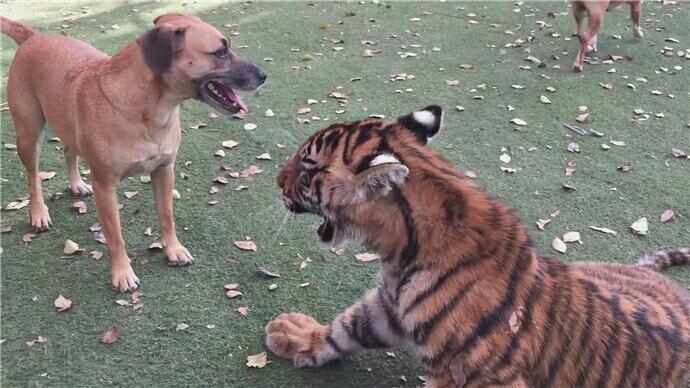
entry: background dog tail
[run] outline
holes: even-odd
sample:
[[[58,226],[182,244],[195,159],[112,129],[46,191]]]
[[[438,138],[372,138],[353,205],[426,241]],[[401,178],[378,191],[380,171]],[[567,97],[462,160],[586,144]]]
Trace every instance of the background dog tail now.
[[[673,266],[686,265],[690,265],[690,247],[686,248],[661,250],[647,255],[638,261],[636,265],[642,267],[648,268],[657,271],[661,271],[666,268]]]
[[[8,19],[4,17],[0,17],[0,28],[2,33],[12,38],[19,46],[27,39],[31,36],[37,32],[29,26],[25,24]]]

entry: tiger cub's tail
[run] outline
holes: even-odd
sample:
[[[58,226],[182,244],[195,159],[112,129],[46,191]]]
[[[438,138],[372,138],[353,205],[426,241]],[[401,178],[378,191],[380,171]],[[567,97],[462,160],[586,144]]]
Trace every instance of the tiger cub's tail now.
[[[647,255],[639,260],[636,265],[642,267],[648,268],[657,271],[661,271],[671,266],[690,265],[690,247],[685,248],[661,250]]]

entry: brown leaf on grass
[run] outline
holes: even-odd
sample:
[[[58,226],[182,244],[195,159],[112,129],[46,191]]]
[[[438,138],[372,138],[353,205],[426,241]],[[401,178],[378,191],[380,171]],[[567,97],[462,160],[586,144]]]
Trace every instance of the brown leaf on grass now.
[[[555,237],[552,241],[551,245],[553,249],[561,253],[565,253],[567,249],[566,245],[559,237]]]
[[[271,155],[268,153],[263,153],[261,154],[256,156],[256,159],[261,160],[272,160]]]
[[[675,148],[672,148],[672,153],[675,158],[686,158],[687,156],[686,152],[684,150]]]
[[[259,266],[258,268],[261,273],[270,278],[280,278],[281,276],[278,272],[272,271],[267,268],[264,266]]]
[[[521,126],[526,126],[527,124],[528,123],[524,120],[519,118],[514,118],[510,120],[510,122],[516,125]]]
[[[12,227],[9,223],[5,222],[2,222],[0,225],[0,233],[4,234],[12,231]]]
[[[155,241],[151,243],[148,248],[150,250],[161,250],[163,249],[162,242],[158,241]]]
[[[213,181],[220,184],[225,185],[229,183],[228,179],[222,176],[219,176]]]
[[[241,292],[237,290],[229,290],[226,292],[226,296],[229,298],[235,298],[243,295],[242,292]]]
[[[641,235],[646,235],[648,231],[648,222],[646,217],[642,217],[636,221],[631,225],[631,228],[634,234]]]
[[[117,326],[113,326],[108,330],[104,333],[101,339],[101,342],[105,344],[111,344],[117,341],[119,338],[121,334],[121,329]]]
[[[627,172],[632,171],[633,167],[631,163],[632,162],[626,161],[621,165],[617,167],[618,170],[622,172]]]
[[[230,284],[227,284],[223,287],[227,290],[235,290],[239,288],[239,283],[228,283]]]
[[[126,191],[125,190],[124,195],[127,199],[130,199],[134,197],[139,194],[139,191]]]
[[[660,220],[663,224],[664,223],[668,222],[674,218],[674,211],[671,209],[666,209],[660,216]]]
[[[178,322],[175,328],[176,331],[183,331],[189,328],[189,325],[183,322],[180,322],[179,324]]]
[[[38,176],[41,181],[43,181],[50,180],[56,176],[56,172],[50,171],[51,172],[46,172],[42,171],[38,173]]]
[[[107,240],[103,232],[99,230],[92,233],[94,240],[104,245],[107,245]]]
[[[373,253],[359,253],[361,254],[356,254],[355,257],[358,261],[363,262],[368,262],[380,259],[380,255]]]
[[[54,307],[58,308],[58,312],[61,312],[71,308],[72,306],[72,301],[68,299],[61,295],[60,295],[55,299],[54,303]]]
[[[580,151],[580,147],[578,143],[574,142],[570,142],[569,144],[568,142],[567,149],[568,151],[574,153],[579,153]]]
[[[103,253],[95,250],[94,250],[90,252],[89,251],[89,255],[95,260],[99,260],[103,257]]]
[[[241,306],[243,307],[239,307],[234,310],[236,312],[240,315],[243,316],[247,316],[249,312],[249,308],[245,306]]]
[[[89,229],[92,233],[93,232],[101,231],[102,228],[99,223],[96,223],[89,227]]]
[[[256,252],[257,248],[256,244],[252,241],[242,240],[238,240],[240,241],[234,241],[234,245],[240,249],[243,250],[248,251],[252,251]]]
[[[545,230],[546,225],[548,225],[551,221],[551,219],[538,219],[538,220],[536,223],[539,229],[541,230]]]
[[[566,166],[565,167],[565,176],[568,177],[572,176],[576,171],[576,167],[572,162],[568,162]]]
[[[47,342],[47,338],[43,337],[39,335],[37,338],[37,339],[30,341],[26,342],[26,345],[30,347],[34,345],[34,344]]]
[[[618,234],[617,233],[616,231],[605,227],[603,227],[589,226],[590,229],[604,233],[614,235]]]
[[[565,124],[564,125],[565,127],[570,130],[580,135],[586,135],[586,131],[583,129],[575,125]]]
[[[227,140],[222,142],[222,147],[229,149],[231,149],[239,145],[239,143],[233,140]]]
[[[262,352],[257,354],[247,356],[247,360],[246,365],[249,367],[259,368],[263,368],[267,365],[268,361],[267,358],[267,354],[266,352]]]
[[[72,204],[71,208],[78,212],[78,214],[86,214],[88,208],[86,203],[83,201],[77,201]]]
[[[564,234],[562,239],[565,243],[580,242],[581,237],[579,232],[574,231],[572,232],[568,232]]]
[[[140,291],[139,290],[132,292],[132,302],[135,304],[139,303],[142,295]]]
[[[23,208],[29,205],[30,201],[29,199],[25,199],[23,200],[10,202],[6,207],[6,210],[18,210]]]
[[[22,236],[22,241],[27,244],[32,242],[33,238],[35,238],[37,235],[33,233],[27,233]]]
[[[71,255],[81,251],[80,246],[79,248],[78,244],[73,241],[68,239],[69,240],[66,240],[64,245],[63,252],[68,255]]]
[[[327,96],[334,98],[338,100],[348,100],[350,97],[346,94],[342,92],[336,91],[332,92]]]
[[[238,174],[242,178],[248,178],[260,173],[264,171],[259,168],[259,167],[254,165],[250,165]]]

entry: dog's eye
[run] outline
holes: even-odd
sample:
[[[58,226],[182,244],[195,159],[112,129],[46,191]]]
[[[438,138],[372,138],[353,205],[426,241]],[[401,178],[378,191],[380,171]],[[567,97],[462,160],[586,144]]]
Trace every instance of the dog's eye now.
[[[224,59],[228,57],[229,56],[229,52],[227,48],[222,48],[211,54],[218,58]]]

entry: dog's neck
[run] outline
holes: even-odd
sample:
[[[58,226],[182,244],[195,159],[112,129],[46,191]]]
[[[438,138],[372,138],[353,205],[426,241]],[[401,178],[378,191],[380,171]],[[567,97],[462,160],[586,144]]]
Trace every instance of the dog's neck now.
[[[127,117],[134,121],[146,123],[149,128],[154,129],[166,127],[171,123],[177,121],[180,104],[191,97],[174,93],[165,83],[161,77],[153,73],[146,64],[141,54],[137,43],[133,42],[110,59],[104,71],[100,76],[99,82],[102,92],[113,107]]]

